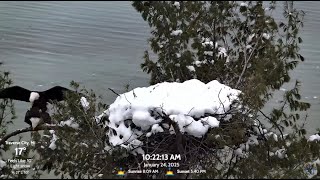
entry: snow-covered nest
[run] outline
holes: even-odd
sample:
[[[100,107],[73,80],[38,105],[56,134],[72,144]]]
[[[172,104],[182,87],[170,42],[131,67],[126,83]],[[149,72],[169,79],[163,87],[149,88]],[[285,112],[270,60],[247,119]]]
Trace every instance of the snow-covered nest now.
[[[196,79],[192,79],[181,83],[173,82],[171,83],[167,82],[161,83],[148,87],[137,88],[129,92],[122,94],[110,105],[108,110],[104,112],[107,117],[106,125],[109,129],[107,135],[111,146],[120,146],[130,150],[134,154],[139,153],[141,154],[145,152],[139,147],[144,144],[138,138],[143,135],[149,137],[157,133],[164,131],[164,128],[170,129],[171,133],[174,134],[173,127],[164,122],[163,116],[169,117],[171,121],[176,122],[179,127],[181,133],[201,137],[205,135],[209,128],[219,127],[220,119],[213,115],[224,114],[230,110],[231,104],[236,100],[241,92],[239,90],[233,89],[214,80],[206,84]],[[130,125],[133,123],[135,126]]]

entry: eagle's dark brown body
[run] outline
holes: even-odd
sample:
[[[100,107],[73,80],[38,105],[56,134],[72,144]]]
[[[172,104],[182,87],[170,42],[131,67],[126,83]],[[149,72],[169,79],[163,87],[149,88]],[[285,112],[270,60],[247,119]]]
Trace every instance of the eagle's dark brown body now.
[[[31,91],[27,89],[23,88],[19,86],[13,86],[4,89],[0,91],[0,98],[5,99],[5,98],[22,101],[29,102],[33,103],[32,104],[31,108],[26,113],[25,118],[25,122],[29,124],[29,125],[33,125],[32,124],[30,120],[32,118],[38,118],[42,119],[45,123],[51,123],[51,118],[49,114],[47,112],[47,103],[49,103],[53,101],[61,101],[65,99],[65,93],[71,92],[75,92],[73,91],[68,89],[60,86],[56,86],[45,91]]]

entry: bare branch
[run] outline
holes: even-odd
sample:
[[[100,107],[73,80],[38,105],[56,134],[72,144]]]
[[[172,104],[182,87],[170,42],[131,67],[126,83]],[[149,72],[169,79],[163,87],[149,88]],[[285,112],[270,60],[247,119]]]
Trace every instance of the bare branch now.
[[[60,127],[58,126],[46,125],[43,125],[39,126],[34,129],[31,127],[26,128],[17,130],[4,136],[0,141],[0,145],[4,144],[6,140],[7,140],[11,137],[15,136],[22,133],[35,131],[46,130],[55,130]]]
[[[241,73],[240,77],[239,77],[235,87],[237,88],[238,87],[245,72],[247,68],[249,62],[253,54],[253,52],[256,50],[258,43],[259,45],[258,40],[260,40],[262,36],[260,35],[258,38],[257,42],[256,43],[252,49],[251,53],[250,54],[248,58],[247,55],[246,48],[244,48],[244,53],[245,63]]]
[[[110,88],[107,88],[118,96],[120,96],[120,94],[119,94]],[[131,106],[131,102],[129,102],[126,96],[125,97],[125,93],[124,96],[126,99],[130,104]]]
[[[120,96],[120,94],[119,94],[110,88],[108,88],[108,89],[118,96]]]
[[[224,112],[225,113],[226,113],[224,105],[220,98],[220,95],[222,88],[221,88],[218,94],[218,98],[220,102],[220,105],[222,105]]]

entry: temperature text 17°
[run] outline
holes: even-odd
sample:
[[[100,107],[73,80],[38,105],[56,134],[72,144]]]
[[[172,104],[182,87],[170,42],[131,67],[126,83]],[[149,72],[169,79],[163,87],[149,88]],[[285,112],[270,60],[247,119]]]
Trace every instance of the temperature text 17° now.
[[[26,150],[26,147],[23,147],[19,148],[15,148],[15,152],[17,156],[22,154],[22,152]]]

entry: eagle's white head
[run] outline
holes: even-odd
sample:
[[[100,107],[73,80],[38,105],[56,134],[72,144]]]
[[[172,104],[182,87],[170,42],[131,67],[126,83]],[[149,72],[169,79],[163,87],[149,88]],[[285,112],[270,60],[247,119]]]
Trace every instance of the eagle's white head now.
[[[38,100],[40,96],[39,93],[35,92],[31,92],[29,99],[29,100],[32,104],[35,100]]]

